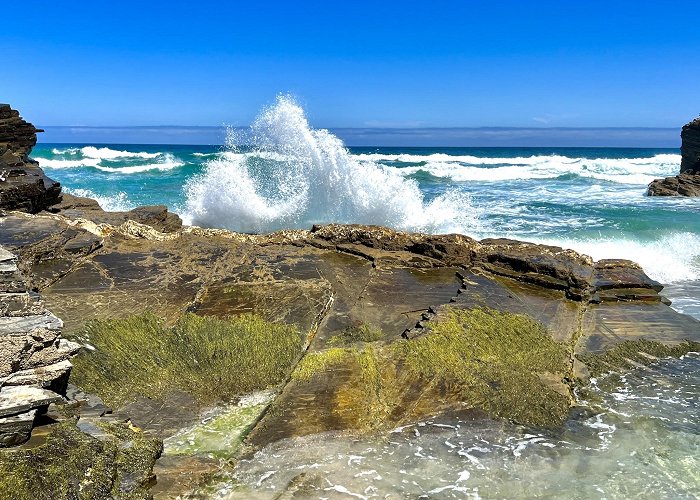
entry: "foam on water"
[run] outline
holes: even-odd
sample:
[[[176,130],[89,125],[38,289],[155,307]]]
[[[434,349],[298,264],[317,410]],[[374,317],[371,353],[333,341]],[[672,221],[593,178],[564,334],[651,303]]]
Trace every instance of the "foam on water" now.
[[[700,489],[700,456],[696,453],[700,442],[698,392],[700,385],[700,357],[695,353],[676,360],[664,360],[655,365],[634,371],[623,377],[605,377],[594,381],[589,393],[595,400],[596,412],[583,411],[571,417],[563,429],[547,431],[519,427],[505,422],[470,420],[453,417],[438,418],[374,436],[351,436],[335,433],[321,434],[281,441],[268,446],[249,459],[241,460],[217,488],[223,498],[281,498],[289,485],[302,480],[311,485],[304,498],[336,497],[332,493],[371,498],[640,498],[694,498]]]
[[[127,211],[136,207],[133,203],[129,201],[127,194],[124,192],[119,192],[114,195],[99,195],[88,189],[73,189],[64,187],[64,192],[80,197],[85,197],[93,199],[97,201],[102,209],[109,211]]]
[[[399,173],[371,161],[361,161],[351,155],[338,138],[326,130],[318,130],[311,128],[302,109],[290,97],[280,96],[275,104],[261,113],[251,127],[252,152],[239,151],[235,134],[230,131],[229,140],[230,152],[209,161],[203,173],[190,179],[187,184],[187,219],[194,224],[250,232],[263,232],[292,227],[307,228],[312,224],[334,222],[380,224],[396,228],[434,232],[464,231],[476,225],[475,212],[466,193],[450,191],[430,201],[426,200],[415,181],[406,179]]]
[[[80,148],[71,148],[63,150],[53,149],[51,153],[60,158],[51,158],[35,157],[42,168],[53,169],[94,168],[104,172],[124,174],[136,174],[151,171],[165,171],[180,167],[186,164],[170,153],[161,153],[133,152],[113,150],[108,148],[98,148],[91,146]],[[156,163],[139,163],[146,159],[152,159],[156,159]]]
[[[680,163],[680,155],[660,154],[648,158],[618,159],[605,159],[571,158],[558,155],[506,158],[486,158],[471,156],[441,154],[419,155],[406,155],[362,154],[356,156],[363,161],[382,162],[418,163],[418,166],[396,167],[400,172],[406,175],[424,172],[436,177],[444,178],[459,182],[475,181],[484,182],[497,182],[509,180],[554,179],[566,175],[570,175],[624,184],[646,185],[656,178],[675,174]]]

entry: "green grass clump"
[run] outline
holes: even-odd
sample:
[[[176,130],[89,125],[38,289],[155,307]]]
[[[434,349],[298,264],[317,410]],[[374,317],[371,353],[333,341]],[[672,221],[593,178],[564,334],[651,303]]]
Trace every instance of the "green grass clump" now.
[[[312,352],[304,356],[297,365],[292,375],[293,380],[305,382],[310,380],[315,374],[323,371],[337,364],[341,364],[351,352],[350,350],[341,348],[331,348],[322,351]]]
[[[547,333],[544,327],[527,316],[477,308],[470,310],[452,310],[447,318],[433,323],[428,334],[419,338],[395,344],[395,354],[414,375],[443,385],[448,392],[458,394],[465,402],[485,410],[494,415],[525,424],[547,426],[561,423],[569,413],[569,398],[545,384],[539,376],[549,373],[562,375],[568,371],[568,353],[565,345],[555,342]]]
[[[162,445],[159,440],[145,437],[142,433],[130,429],[124,424],[104,424],[104,431],[111,435],[111,439],[99,440],[81,432],[72,420],[52,425],[50,433],[43,444],[30,448],[15,448],[0,450],[0,497],[17,500],[70,499],[76,498],[87,499],[119,498],[140,499],[151,498],[148,489],[154,463],[160,453]]]
[[[686,341],[676,345],[670,346],[657,342],[641,339],[630,341],[624,341],[613,348],[601,354],[593,353],[582,354],[577,356],[587,367],[592,377],[597,377],[606,373],[625,371],[633,368],[635,364],[648,365],[655,361],[655,358],[679,357],[690,352],[700,352],[700,342]]]
[[[187,392],[204,404],[230,400],[237,396],[270,387],[283,382],[303,348],[303,337],[296,328],[288,325],[270,322],[251,314],[225,319],[187,314],[181,317],[173,327],[167,327],[154,315],[147,314],[123,319],[93,321],[88,324],[82,340],[93,346],[94,350],[85,349],[75,360],[72,381],[85,390],[99,395],[110,405],[118,407],[139,395],[162,401],[170,391],[177,390]]]
[[[330,338],[328,342],[331,345],[350,345],[359,342],[364,342],[368,343],[378,341],[383,337],[381,329],[372,326],[363,322],[356,325],[350,326],[345,329],[339,334]]]

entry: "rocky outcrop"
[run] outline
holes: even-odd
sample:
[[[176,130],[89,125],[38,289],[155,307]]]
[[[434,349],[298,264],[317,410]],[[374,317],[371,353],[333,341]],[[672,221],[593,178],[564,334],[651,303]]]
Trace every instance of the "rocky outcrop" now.
[[[36,143],[36,132],[42,132],[21,118],[18,111],[12,109],[6,104],[0,104],[0,210],[17,210],[32,213],[36,213],[49,207],[59,202],[61,198],[61,189],[60,184],[45,176],[38,163],[28,157],[31,150]]]
[[[16,256],[0,246],[0,446],[12,446],[28,440],[36,416],[46,411],[50,403],[63,401],[71,368],[70,359],[78,353],[79,345],[61,338],[62,321],[47,310],[38,294],[28,291],[16,265]]]
[[[700,118],[697,118],[684,126],[681,133],[682,142],[681,149],[682,160],[680,173],[689,173],[700,174]]]
[[[97,224],[106,224],[117,226],[131,220],[141,224],[145,224],[161,232],[168,233],[176,231],[182,228],[182,221],[178,215],[168,211],[167,207],[163,205],[147,206],[141,206],[129,211],[119,212],[109,212],[102,209],[97,201],[89,198],[79,197],[63,193],[61,202],[51,207],[49,212],[60,214],[71,219],[85,219]]]
[[[647,192],[648,196],[686,196],[691,197],[700,196],[700,117],[685,125],[682,130],[681,135],[682,142],[681,149],[682,160],[679,175],[662,179],[657,179],[651,182],[648,187]]]

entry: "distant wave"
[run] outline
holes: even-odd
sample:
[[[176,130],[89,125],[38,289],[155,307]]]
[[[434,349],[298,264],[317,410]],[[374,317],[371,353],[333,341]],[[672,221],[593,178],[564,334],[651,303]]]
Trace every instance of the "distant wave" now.
[[[123,158],[142,158],[146,159],[155,158],[163,154],[159,152],[152,153],[142,152],[135,152],[115,150],[105,147],[99,148],[92,146],[87,146],[80,148],[69,148],[62,150],[55,148],[51,150],[54,155],[74,155],[81,154],[84,158],[105,159],[109,160]]]
[[[230,151],[208,161],[204,173],[191,178],[186,185],[188,218],[195,224],[251,232],[262,232],[291,227],[307,227],[313,223],[333,222],[381,224],[397,228],[435,232],[465,231],[476,224],[475,211],[467,194],[450,191],[428,202],[416,183],[396,171],[367,160],[362,161],[350,154],[339,139],[328,131],[311,129],[302,109],[291,98],[281,96],[273,106],[262,111],[252,126],[253,152],[243,153],[236,148],[238,139],[233,130],[229,132]]]
[[[92,167],[97,167],[101,160],[97,158],[88,158],[72,160],[56,159],[50,159],[39,157],[34,157],[39,163],[42,168],[64,169],[67,168]]]
[[[81,159],[50,159],[39,157],[36,158],[42,168],[57,169],[88,167],[97,169],[105,172],[123,174],[132,174],[141,173],[149,171],[166,171],[183,166],[185,163],[177,158],[172,153],[133,153],[131,159],[136,159],[151,158],[151,156],[135,156],[138,155],[154,155],[159,157],[156,163],[125,165],[102,165],[102,161],[108,158],[112,160],[118,157],[106,152],[103,157],[85,157]],[[99,151],[108,148],[101,148]],[[83,150],[88,148],[81,148]]]
[[[409,175],[424,172],[435,177],[446,178],[459,182],[476,181],[494,181],[540,179],[553,179],[568,175],[572,175],[625,184],[645,185],[659,177],[673,175],[677,172],[680,161],[680,155],[670,154],[660,154],[647,158],[623,159],[589,158],[571,158],[557,155],[507,158],[501,158],[451,155],[446,154],[410,155],[361,154],[355,156],[362,161],[392,163],[390,167],[405,175]],[[417,166],[400,166],[395,163],[420,164]]]

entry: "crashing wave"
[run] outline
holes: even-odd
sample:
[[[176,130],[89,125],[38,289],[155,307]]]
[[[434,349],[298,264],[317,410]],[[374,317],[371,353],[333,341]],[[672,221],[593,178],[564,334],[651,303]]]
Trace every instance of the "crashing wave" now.
[[[274,105],[263,110],[251,127],[248,152],[240,151],[235,131],[229,131],[229,152],[207,162],[204,172],[190,179],[186,186],[188,215],[191,223],[248,232],[263,232],[292,227],[308,227],[314,223],[357,223],[385,225],[399,229],[432,232],[466,232],[476,224],[475,210],[467,194],[450,191],[431,200],[426,199],[415,181],[407,179],[394,169],[387,168],[373,161],[360,160],[349,153],[340,139],[326,130],[311,129],[303,110],[290,97],[280,96]]]

